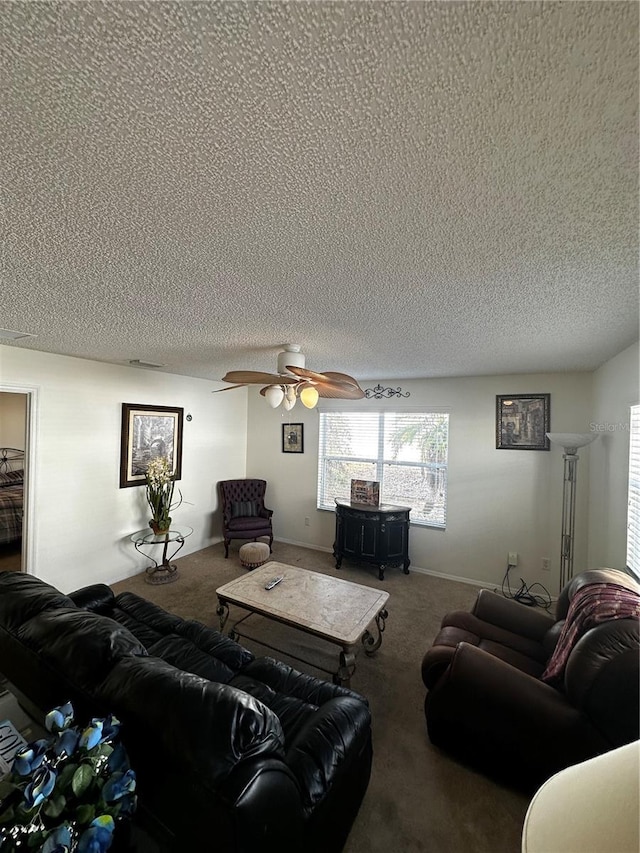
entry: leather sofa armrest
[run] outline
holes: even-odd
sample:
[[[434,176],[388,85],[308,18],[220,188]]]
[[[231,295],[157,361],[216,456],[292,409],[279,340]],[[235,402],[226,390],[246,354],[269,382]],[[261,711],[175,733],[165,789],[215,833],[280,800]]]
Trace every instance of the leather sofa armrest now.
[[[99,613],[107,613],[111,611],[113,607],[115,599],[114,593],[109,586],[100,583],[87,586],[70,593],[69,596],[77,607]]]
[[[505,598],[487,589],[481,589],[472,612],[477,618],[521,636],[540,642],[555,622],[554,618],[544,611],[528,607],[512,599]]]
[[[339,697],[328,701],[313,714],[299,730],[287,748],[286,762],[299,782],[305,807],[314,808],[349,767],[350,762],[359,758],[369,747],[371,735],[371,716],[368,706],[358,698]]]
[[[233,806],[237,822],[241,828],[244,850],[297,851],[304,831],[304,816],[300,788],[293,774],[283,762],[277,759],[263,759],[254,761],[244,761],[236,765],[221,787],[220,794]]]
[[[597,752],[605,751],[610,747],[582,714],[570,704],[564,695],[552,687],[478,648],[463,642],[457,648],[447,672],[427,695],[425,710],[430,737],[435,744],[444,746],[452,753],[526,786],[536,785],[563,767],[584,760]]]

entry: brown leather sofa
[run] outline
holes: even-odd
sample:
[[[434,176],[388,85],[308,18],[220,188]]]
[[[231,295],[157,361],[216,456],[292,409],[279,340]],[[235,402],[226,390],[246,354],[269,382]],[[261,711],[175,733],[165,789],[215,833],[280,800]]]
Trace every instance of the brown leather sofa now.
[[[427,690],[425,712],[430,741],[459,760],[501,781],[530,792],[559,770],[639,738],[639,624],[637,618],[617,618],[597,624],[581,636],[570,651],[562,678],[554,685],[541,679],[557,645],[574,596],[588,584],[613,584],[631,592],[631,600],[640,595],[640,585],[626,573],[606,568],[582,573],[569,582],[557,600],[555,616],[482,589],[471,612],[457,611],[446,615],[432,646],[422,660],[422,677]]]

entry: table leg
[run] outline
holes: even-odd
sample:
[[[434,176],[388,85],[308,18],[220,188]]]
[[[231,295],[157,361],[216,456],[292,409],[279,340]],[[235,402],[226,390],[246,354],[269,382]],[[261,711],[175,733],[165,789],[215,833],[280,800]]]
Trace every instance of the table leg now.
[[[140,543],[136,542],[134,544],[135,549],[148,559],[152,560],[153,564],[147,567],[145,571],[146,575],[145,580],[149,583],[154,585],[175,582],[179,576],[178,567],[170,562],[185,544],[184,538],[179,538],[174,540],[178,545],[170,557],[167,556],[169,542],[167,534],[163,544],[162,561],[159,563],[149,554],[142,550]]]
[[[333,682],[339,686],[350,687],[350,681],[355,671],[356,663],[356,658],[354,653],[345,648],[340,653],[338,670],[334,675]]]
[[[220,632],[222,632],[229,615],[229,607],[227,603],[219,599],[218,608],[217,606],[216,612],[219,618],[219,628]]]
[[[385,621],[389,615],[387,609],[382,609],[375,618],[377,630],[377,636],[372,635],[367,629],[362,636],[362,642],[365,652],[368,656],[372,655],[380,648],[382,641],[382,635],[385,629]]]

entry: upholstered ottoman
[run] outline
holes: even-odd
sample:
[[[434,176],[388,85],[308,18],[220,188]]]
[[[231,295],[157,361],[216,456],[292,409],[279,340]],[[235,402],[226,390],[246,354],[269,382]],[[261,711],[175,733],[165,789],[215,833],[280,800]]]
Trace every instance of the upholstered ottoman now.
[[[251,570],[256,568],[262,565],[268,561],[270,557],[270,550],[269,545],[263,542],[250,542],[242,545],[239,550],[240,559],[242,566]]]

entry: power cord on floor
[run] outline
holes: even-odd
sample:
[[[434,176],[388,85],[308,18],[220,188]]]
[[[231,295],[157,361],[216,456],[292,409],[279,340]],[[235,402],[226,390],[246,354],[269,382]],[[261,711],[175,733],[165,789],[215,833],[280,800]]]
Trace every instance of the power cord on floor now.
[[[536,582],[529,587],[522,578],[520,578],[521,586],[514,593],[511,589],[509,575],[510,570],[513,566],[508,566],[502,581],[501,590],[503,596],[514,600],[528,606],[539,606],[548,611],[551,605],[551,596],[547,589],[541,584]],[[532,591],[538,586],[544,591],[543,595],[536,594]]]

